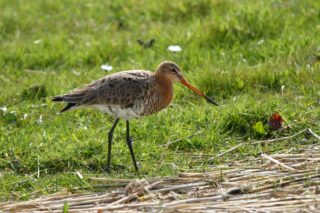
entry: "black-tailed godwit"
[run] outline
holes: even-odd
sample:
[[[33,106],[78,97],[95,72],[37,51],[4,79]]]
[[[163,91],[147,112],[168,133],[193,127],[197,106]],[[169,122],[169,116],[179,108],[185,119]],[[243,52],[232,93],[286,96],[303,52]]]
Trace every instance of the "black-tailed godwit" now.
[[[210,104],[219,105],[193,86],[185,79],[179,67],[175,62],[165,61],[159,64],[157,69],[153,72],[142,70],[136,70],[124,71],[108,75],[85,86],[76,89],[72,92],[54,97],[52,101],[64,102],[68,104],[59,112],[63,112],[80,107],[93,107],[114,116],[115,120],[108,134],[108,143],[107,170],[110,173],[111,151],[113,132],[121,117],[126,120],[126,139],[136,172],[139,169],[136,162],[129,130],[129,120],[133,118],[138,118],[158,112],[167,107],[170,103],[173,97],[173,83],[178,82],[192,90],[200,96],[205,98]]]

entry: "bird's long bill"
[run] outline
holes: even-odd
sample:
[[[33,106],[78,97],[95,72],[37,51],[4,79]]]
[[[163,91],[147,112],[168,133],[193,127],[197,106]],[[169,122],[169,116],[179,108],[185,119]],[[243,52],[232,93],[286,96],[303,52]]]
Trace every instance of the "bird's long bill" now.
[[[184,78],[180,81],[181,83],[182,84],[190,89],[200,96],[206,99],[208,102],[217,106],[219,106],[218,103],[217,103],[213,100],[204,94],[199,90],[193,86],[186,80]]]

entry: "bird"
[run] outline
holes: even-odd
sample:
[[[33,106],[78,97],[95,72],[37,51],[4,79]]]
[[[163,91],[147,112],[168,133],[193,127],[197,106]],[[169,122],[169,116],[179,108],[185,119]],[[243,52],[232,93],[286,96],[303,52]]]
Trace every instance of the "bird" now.
[[[135,170],[138,172],[139,170],[132,145],[132,139],[130,136],[130,130],[129,121],[156,113],[166,108],[171,102],[173,98],[173,83],[180,83],[208,101],[211,104],[218,106],[217,102],[207,96],[188,82],[183,75],[179,66],[175,63],[171,61],[162,61],[157,67],[154,72],[143,70],[134,70],[122,71],[107,75],[87,85],[78,88],[68,93],[62,95],[54,96],[51,101],[59,102],[63,102],[67,104],[60,112],[61,113],[77,108],[92,107],[108,114],[112,115],[115,119],[108,133],[108,150],[106,170],[110,174],[111,152],[113,137],[113,133],[120,119],[126,120],[126,140],[131,156]]]

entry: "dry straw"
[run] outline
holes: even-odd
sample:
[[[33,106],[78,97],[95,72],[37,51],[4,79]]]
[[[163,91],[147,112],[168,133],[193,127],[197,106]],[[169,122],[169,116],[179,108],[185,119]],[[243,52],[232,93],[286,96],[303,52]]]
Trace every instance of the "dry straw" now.
[[[169,177],[145,179],[140,180],[132,179],[88,178],[93,182],[97,182],[101,184],[119,184],[117,188],[107,188],[105,192],[96,193],[74,194],[62,193],[24,202],[9,202],[0,204],[0,210],[19,212],[61,212],[66,202],[69,207],[69,212],[107,212],[111,211],[122,212],[221,212],[273,212],[320,212],[320,198],[319,194],[320,174],[318,170],[320,158],[320,145],[316,144],[292,153],[282,153],[270,155],[264,154],[250,161],[235,162],[224,167],[212,167],[203,173],[189,172],[181,173],[176,177]],[[294,137],[307,131],[319,141],[320,137],[308,129],[293,135]],[[282,138],[271,142],[286,140]],[[291,135],[285,139],[292,139]]]

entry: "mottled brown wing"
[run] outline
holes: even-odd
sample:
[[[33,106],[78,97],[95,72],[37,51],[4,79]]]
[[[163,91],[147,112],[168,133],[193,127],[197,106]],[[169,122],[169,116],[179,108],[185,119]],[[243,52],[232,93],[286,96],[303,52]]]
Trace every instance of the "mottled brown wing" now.
[[[77,105],[90,105],[101,104],[111,106],[122,107],[126,107],[132,105],[138,99],[142,98],[148,88],[152,85],[152,81],[154,81],[153,73],[148,71],[125,71],[109,75],[83,87],[79,88],[72,92],[63,96],[63,101],[71,103],[77,103]]]

